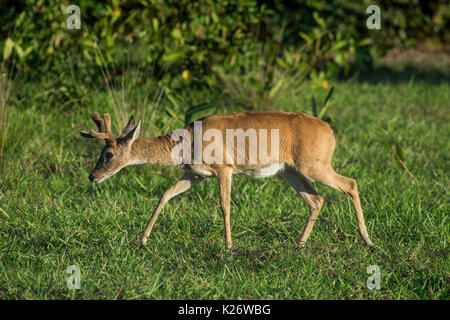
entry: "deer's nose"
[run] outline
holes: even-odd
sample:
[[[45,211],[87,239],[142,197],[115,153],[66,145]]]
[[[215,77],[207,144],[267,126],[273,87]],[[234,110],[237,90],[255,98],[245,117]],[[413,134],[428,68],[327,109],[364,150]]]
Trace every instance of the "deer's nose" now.
[[[92,183],[94,181],[94,177],[93,174],[91,174],[89,175],[89,179]]]

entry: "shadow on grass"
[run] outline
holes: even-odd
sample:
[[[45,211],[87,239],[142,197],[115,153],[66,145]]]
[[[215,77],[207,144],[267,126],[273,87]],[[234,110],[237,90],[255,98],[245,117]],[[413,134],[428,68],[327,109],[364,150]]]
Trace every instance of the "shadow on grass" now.
[[[355,81],[361,83],[380,84],[378,83],[391,84],[396,84],[412,82],[416,82],[427,83],[437,85],[450,82],[450,74],[448,66],[442,64],[442,67],[426,65],[422,65],[417,63],[412,63],[396,64],[392,63],[378,65],[367,71],[363,72],[356,72],[353,77],[350,77],[351,81]]]

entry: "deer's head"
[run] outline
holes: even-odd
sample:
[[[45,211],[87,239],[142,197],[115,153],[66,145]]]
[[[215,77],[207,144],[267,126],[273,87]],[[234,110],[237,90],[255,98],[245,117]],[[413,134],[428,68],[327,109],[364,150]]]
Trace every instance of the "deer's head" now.
[[[89,180],[93,182],[99,183],[107,179],[119,171],[126,166],[132,164],[133,161],[131,153],[132,145],[139,135],[140,129],[140,122],[136,126],[133,115],[119,137],[115,139],[111,131],[111,119],[109,114],[104,114],[103,119],[102,120],[97,112],[93,112],[90,116],[95,123],[98,129],[98,133],[92,129],[88,132],[84,131],[80,132],[82,136],[88,138],[96,138],[105,140],[105,146],[102,150],[98,161],[93,171],[89,176]]]

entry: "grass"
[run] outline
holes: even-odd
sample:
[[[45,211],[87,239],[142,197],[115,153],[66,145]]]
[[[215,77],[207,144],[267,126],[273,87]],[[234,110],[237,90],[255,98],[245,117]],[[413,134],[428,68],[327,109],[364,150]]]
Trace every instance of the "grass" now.
[[[396,77],[397,81],[377,81],[377,76],[386,77],[384,67],[383,74],[366,75],[361,81],[334,81],[333,104],[326,114],[333,118],[337,145],[333,164],[337,173],[357,179],[369,234],[377,247],[372,253],[360,238],[350,201],[340,193],[324,186],[315,185],[326,201],[306,247],[300,248],[296,246],[307,219],[307,206],[282,179],[277,177],[259,180],[237,175],[233,179],[231,220],[234,245],[231,253],[225,250],[223,223],[219,205],[217,181],[209,179],[167,203],[145,247],[139,247],[139,238],[162,192],[176,181],[181,174],[179,169],[140,166],[126,169],[100,185],[90,184],[87,178],[98,156],[103,142],[83,139],[78,132],[93,126],[88,116],[91,111],[110,112],[114,116],[118,108],[111,100],[111,92],[101,89],[84,88],[83,97],[72,95],[73,103],[60,106],[67,98],[60,88],[15,78],[8,102],[8,125],[4,160],[0,175],[0,299],[448,299],[449,263],[448,183],[449,151],[448,105],[450,94],[449,75],[436,81],[423,81],[418,77]],[[166,107],[173,107],[168,100],[149,98],[136,86],[125,97],[132,100],[134,89],[150,117],[142,119],[146,134],[161,134],[179,127],[178,120],[166,112]],[[307,83],[276,99],[278,110],[311,112],[311,94],[323,99],[327,91],[310,91]],[[383,146],[384,142],[402,145],[406,164],[418,183],[399,166],[393,156]],[[81,272],[81,290],[68,290],[66,267],[78,265]],[[366,285],[369,275],[366,271],[370,265],[378,265],[381,271],[381,289],[369,290]],[[199,89],[185,93],[200,104],[216,94]],[[216,112],[239,111],[239,106],[227,106],[227,96],[216,101]],[[401,64],[389,69],[397,75],[402,72]],[[113,131],[120,132],[117,123],[113,117]]]

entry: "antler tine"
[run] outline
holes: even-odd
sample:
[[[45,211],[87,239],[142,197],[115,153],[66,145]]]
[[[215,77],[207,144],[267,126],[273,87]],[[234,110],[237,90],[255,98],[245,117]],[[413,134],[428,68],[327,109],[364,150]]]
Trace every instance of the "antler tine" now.
[[[103,115],[103,120],[105,127],[104,133],[109,137],[107,138],[114,140],[114,137],[111,130],[111,118],[109,114],[107,113]]]
[[[93,120],[97,127],[99,132],[105,132],[105,126],[104,122],[100,117],[99,113],[97,112],[92,112],[90,116],[92,120]]]
[[[103,132],[97,132],[91,129],[90,128],[89,133],[90,135],[95,138],[108,140],[109,137]]]

